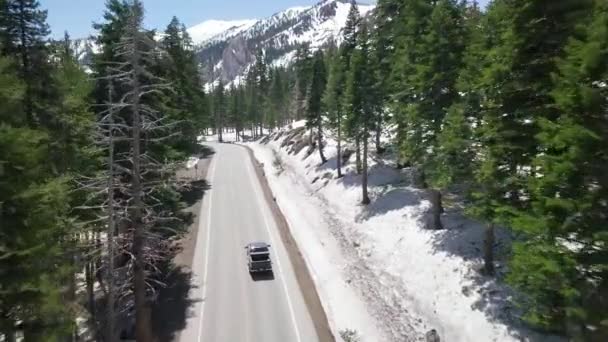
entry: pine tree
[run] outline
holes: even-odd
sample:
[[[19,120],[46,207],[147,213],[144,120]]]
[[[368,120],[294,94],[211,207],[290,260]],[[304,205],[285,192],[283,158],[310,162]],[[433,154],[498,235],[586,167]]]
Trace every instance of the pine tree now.
[[[481,104],[484,109],[481,125],[476,128],[482,143],[480,164],[476,172],[476,188],[473,194],[475,206],[471,212],[489,222],[486,244],[486,256],[485,269],[488,274],[493,272],[492,250],[493,226],[500,223],[510,225],[516,211],[529,209],[531,195],[526,183],[537,175],[531,161],[538,152],[536,136],[539,132],[538,123],[544,118],[554,117],[554,112],[551,108],[552,100],[550,96],[551,76],[556,70],[555,58],[560,56],[567,41],[584,11],[586,1],[570,1],[557,3],[552,1],[538,0],[533,1],[495,1],[489,8],[487,14],[487,37],[491,42],[491,47],[486,56],[488,62],[483,65],[480,89],[483,95]]]
[[[168,107],[172,108],[172,118],[179,122],[180,138],[175,148],[189,155],[195,152],[197,145],[197,137],[208,123],[207,103],[201,86],[198,68],[192,46],[192,42],[184,26],[175,16],[166,29],[160,45],[166,53],[160,64],[160,73],[167,82],[171,83],[174,92],[169,94]]]
[[[344,64],[344,70],[348,70],[350,62],[351,56],[357,46],[358,40],[357,36],[359,28],[361,24],[361,18],[359,10],[356,1],[352,0],[351,4],[345,25],[343,29],[343,41],[341,45],[341,57]]]
[[[346,90],[345,99],[346,99],[348,115],[345,123],[347,132],[363,145],[362,168],[362,204],[368,204],[370,201],[368,194],[367,176],[368,142],[370,137],[370,133],[375,124],[374,111],[373,105],[374,101],[374,90],[375,82],[374,77],[370,77],[373,73],[370,58],[369,39],[366,25],[362,25],[361,29],[358,35],[358,44],[352,55],[346,83]]]
[[[461,95],[457,97],[447,111],[437,138],[438,146],[433,162],[433,166],[429,171],[430,178],[433,184],[441,189],[456,185],[469,189],[473,181],[470,176],[476,168],[479,140],[475,133],[474,127],[480,126],[481,112],[481,96],[480,87],[481,71],[487,47],[485,32],[486,22],[477,4],[473,4],[465,9],[465,28],[467,45],[462,57],[462,67],[458,74],[455,89]]]
[[[218,136],[218,141],[223,143],[223,136],[224,126],[226,114],[226,98],[225,94],[224,85],[220,79],[213,92],[214,98],[213,107],[213,111],[215,120],[215,124],[216,132]]]
[[[350,65],[354,51],[357,47],[358,41],[358,34],[361,24],[361,18],[356,1],[351,1],[351,5],[343,31],[343,41],[340,47],[340,55],[343,71],[347,76],[350,71]],[[355,141],[356,169],[359,175],[361,172],[361,168],[360,139],[359,135],[351,131],[352,127],[350,124],[345,127],[346,136],[354,137]],[[345,115],[349,121],[346,122],[356,122],[355,113],[346,110]],[[345,109],[350,108],[351,104],[345,95],[344,99],[345,103],[343,105]]]
[[[312,76],[309,91],[308,89],[307,118],[306,126],[312,131],[313,129],[317,129],[317,144],[322,164],[326,163],[327,160],[323,152],[323,120],[322,97],[325,90],[326,80],[326,76],[324,55],[321,50],[317,50],[313,57]]]
[[[430,8],[421,4],[419,13],[410,14],[423,16],[410,19],[419,26],[419,37],[415,38],[407,36],[412,42],[407,43],[410,50],[406,51],[409,55],[400,62],[409,64],[401,67],[407,72],[405,82],[401,88],[408,89],[409,93],[405,99],[406,103],[398,122],[400,135],[399,141],[403,157],[411,163],[428,170],[437,146],[437,137],[445,114],[446,108],[450,107],[458,96],[455,85],[461,63],[464,46],[462,39],[464,34],[462,10],[455,0],[438,0]]]
[[[50,79],[51,70],[49,62],[49,54],[46,44],[46,40],[50,30],[46,22],[47,12],[40,9],[40,3],[35,0],[5,0],[2,11],[0,11],[0,38],[2,42],[2,55],[14,57],[18,62],[19,75],[26,86],[25,93],[23,97],[25,114],[31,126],[42,124],[46,126],[50,125],[52,121],[52,116],[47,105],[52,102],[53,94],[52,83]]]
[[[308,96],[307,92],[310,84],[312,72],[312,61],[309,46],[306,44],[296,50],[295,60],[294,64],[296,77],[296,85],[295,90],[297,90],[295,95],[296,107],[296,112],[295,119],[299,120],[304,117],[306,110],[306,100]]]
[[[275,68],[271,73],[271,81],[269,98],[270,106],[268,113],[267,123],[270,127],[274,128],[284,121],[283,118],[285,113],[286,107],[285,103],[286,99],[284,82],[282,72],[279,68]]]
[[[529,179],[531,204],[529,210],[519,211],[512,226],[527,237],[516,245],[509,280],[528,298],[526,320],[541,327],[561,332],[576,340],[602,340],[608,337],[608,327],[604,324],[608,318],[605,308],[608,303],[604,295],[608,289],[608,269],[606,265],[608,250],[607,217],[608,179],[605,174],[608,169],[608,119],[606,115],[608,92],[604,84],[608,77],[608,7],[605,1],[596,1],[591,21],[581,18],[585,23],[565,47],[565,55],[557,60],[557,66],[548,94],[556,104],[551,110],[559,115],[538,117],[538,150],[543,152],[535,155],[532,164],[540,176]]]
[[[35,340],[61,338],[71,331],[72,314],[69,307],[62,303],[62,287],[67,272],[61,243],[67,234],[65,228],[68,217],[69,189],[65,178],[56,177],[52,165],[48,163],[51,145],[48,135],[43,129],[29,127],[30,123],[24,116],[24,98],[28,86],[20,79],[21,75],[15,72],[15,63],[8,58],[0,57],[0,113],[0,211],[0,287],[2,291],[0,298],[0,329],[7,340],[15,340],[16,332],[20,331],[26,340]]]
[[[403,1],[395,0],[379,0],[377,4],[373,18],[374,29],[370,33],[372,41],[374,53],[372,55],[374,61],[375,69],[378,84],[375,85],[378,90],[377,104],[377,117],[375,131],[375,142],[377,154],[384,151],[380,143],[383,127],[388,119],[385,109],[389,106],[392,90],[390,82],[395,50],[395,37],[398,30],[398,20]]]
[[[330,60],[329,71],[326,89],[322,99],[324,108],[326,109],[328,117],[329,125],[337,131],[337,154],[336,158],[337,168],[337,174],[338,178],[342,178],[342,154],[341,150],[342,138],[342,121],[344,113],[342,96],[343,96],[345,81],[345,77],[343,69],[343,64],[337,52],[330,55]]]

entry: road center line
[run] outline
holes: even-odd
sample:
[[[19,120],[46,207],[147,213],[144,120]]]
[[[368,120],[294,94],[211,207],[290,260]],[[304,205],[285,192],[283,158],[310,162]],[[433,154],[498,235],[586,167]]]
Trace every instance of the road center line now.
[[[277,246],[271,232],[266,215],[266,210],[264,210],[265,199],[263,195],[258,188],[252,174],[256,171],[252,169],[251,164],[254,162],[248,154],[250,162],[247,165],[250,180],[257,196],[255,196],[261,210],[265,228],[271,240],[273,246]],[[276,253],[277,257],[275,257],[279,271],[281,275],[281,281],[288,305],[291,317],[292,322],[296,335],[297,342],[301,342],[301,339],[297,322],[291,299],[284,277],[278,253]],[[264,202],[260,204],[260,199],[264,200]],[[261,183],[259,186],[261,187]]]
[[[200,310],[200,315],[197,341],[201,342],[201,340],[203,329],[203,324],[204,310],[206,299],[207,282],[209,265],[209,250],[211,234],[211,218],[214,188],[215,184],[213,181],[215,178],[216,166],[219,160],[219,152],[213,160],[213,172],[211,172],[210,183],[212,184],[212,188],[210,189],[207,219],[207,230],[205,246],[205,267],[202,286],[202,298]]]

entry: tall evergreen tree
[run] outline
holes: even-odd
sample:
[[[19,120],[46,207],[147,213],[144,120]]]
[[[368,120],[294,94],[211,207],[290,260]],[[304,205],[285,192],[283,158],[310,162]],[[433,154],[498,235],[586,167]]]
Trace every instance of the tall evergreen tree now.
[[[327,112],[329,124],[331,127],[337,130],[337,154],[336,158],[337,168],[337,176],[342,178],[342,153],[341,149],[342,139],[342,122],[344,113],[342,96],[344,92],[345,78],[343,68],[343,64],[336,52],[330,55],[330,61],[327,85],[322,99],[324,107]]]
[[[298,48],[296,52],[294,66],[295,64],[296,83],[295,87],[296,93],[295,92],[296,112],[295,119],[299,120],[303,118],[306,112],[306,100],[308,96],[307,93],[310,84],[312,72],[311,73],[312,65],[312,60],[309,45],[305,44]]]
[[[349,114],[346,121],[347,132],[363,144],[362,167],[362,204],[368,204],[370,201],[368,194],[368,187],[367,183],[368,173],[367,165],[368,153],[368,142],[370,137],[370,133],[373,128],[375,123],[373,103],[374,103],[374,91],[375,81],[373,77],[369,77],[373,74],[370,58],[369,39],[366,25],[362,25],[361,29],[358,35],[358,44],[352,55],[346,83],[346,92],[345,97]]]
[[[372,22],[375,28],[370,32],[374,52],[372,56],[374,60],[375,70],[377,74],[377,81],[378,97],[376,98],[377,114],[375,138],[376,151],[380,154],[384,150],[381,146],[380,142],[383,129],[388,118],[385,109],[389,106],[390,96],[392,90],[390,82],[395,50],[395,37],[398,30],[398,20],[403,1],[397,0],[379,0],[376,7]]]
[[[223,135],[224,127],[226,116],[226,99],[224,85],[220,79],[213,92],[214,95],[213,110],[215,121],[216,134],[218,135],[218,141],[221,142],[223,141]]]
[[[312,74],[310,88],[308,91],[307,117],[306,124],[310,130],[317,129],[317,148],[318,148],[322,165],[327,161],[323,152],[323,118],[322,97],[325,90],[326,82],[326,75],[324,55],[321,50],[317,50],[314,54],[313,59]]]
[[[527,186],[527,181],[537,175],[532,163],[534,156],[539,152],[536,136],[539,132],[538,123],[544,118],[551,118],[555,116],[551,106],[551,74],[557,71],[555,61],[563,52],[563,48],[585,11],[588,1],[576,1],[556,2],[543,0],[527,1],[510,1],[498,0],[490,5],[487,13],[488,27],[488,39],[492,39],[490,50],[486,53],[488,63],[483,65],[481,84],[483,98],[481,104],[484,109],[481,125],[477,128],[482,144],[480,165],[475,172],[477,188],[473,195],[476,203],[472,212],[489,222],[486,243],[486,272],[493,273],[492,249],[494,224],[505,223],[510,225],[515,211],[529,209],[531,195]]]
[[[344,70],[348,70],[349,68],[351,56],[357,46],[358,41],[357,36],[359,28],[361,24],[361,18],[359,10],[356,1],[352,0],[351,4],[345,25],[343,29],[343,41],[341,45],[341,57],[344,64]]]
[[[49,161],[51,142],[45,130],[30,127],[30,122],[25,118],[23,98],[27,92],[27,86],[19,73],[15,73],[14,62],[5,57],[0,57],[0,111],[0,216],[0,286],[2,293],[0,297],[0,328],[7,341],[14,340],[18,330],[26,340],[56,339],[64,336],[71,331],[72,314],[69,307],[62,303],[62,287],[68,273],[61,244],[69,233],[65,231],[69,210],[68,185],[65,178],[58,178]]]
[[[481,67],[484,62],[484,55],[487,49],[486,28],[486,22],[477,4],[473,2],[465,11],[465,26],[467,46],[463,54],[462,68],[459,73],[455,86],[456,91],[460,94],[454,101],[447,111],[437,138],[438,147],[434,157],[433,166],[429,171],[433,184],[442,189],[455,184],[462,185],[467,189],[471,186],[473,180],[470,176],[476,168],[479,139],[474,133],[474,127],[480,126],[481,110],[480,102],[482,96],[479,85],[481,77]]]
[[[51,125],[52,116],[47,105],[51,102],[53,96],[52,83],[50,78],[51,70],[49,62],[49,53],[47,47],[47,37],[50,31],[46,22],[47,12],[40,9],[40,3],[36,0],[5,0],[2,11],[0,11],[0,38],[2,42],[2,55],[14,56],[18,63],[19,74],[26,86],[25,93],[23,97],[25,113],[31,126],[38,124]]]
[[[271,82],[269,94],[269,100],[270,104],[268,112],[267,124],[272,128],[276,127],[283,122],[283,118],[285,114],[286,106],[285,101],[286,103],[285,89],[283,77],[282,72],[279,68],[274,68],[271,73]]]
[[[192,46],[192,42],[184,26],[177,18],[173,17],[165,32],[161,42],[161,46],[166,54],[160,63],[161,73],[164,79],[169,82],[174,90],[169,96],[168,105],[172,112],[171,114],[174,120],[179,122],[180,138],[177,144],[176,148],[189,154],[194,153],[197,145],[197,137],[208,123],[207,103],[200,82],[199,71]]]
[[[408,63],[401,68],[406,72],[405,83],[401,85],[400,89],[407,89],[409,93],[406,98],[406,103],[399,119],[399,141],[403,157],[418,166],[425,168],[432,163],[432,157],[437,147],[437,139],[445,113],[446,108],[450,107],[458,96],[455,85],[461,63],[464,46],[462,39],[464,35],[462,8],[453,0],[439,0],[430,7],[420,4],[419,13],[407,14],[408,18],[418,26],[420,36],[407,43],[410,50],[404,51],[407,55],[401,60],[401,64]],[[421,15],[421,17],[409,18],[413,15]],[[406,39],[412,38],[408,32]]]
[[[343,41],[340,47],[340,57],[342,64],[342,69],[347,76],[350,71],[350,65],[354,51],[357,47],[358,41],[358,34],[361,24],[361,18],[356,1],[352,0],[351,4],[343,32]],[[355,141],[356,168],[357,173],[361,173],[360,137],[357,133],[350,130],[354,127],[351,125],[346,125],[345,134],[351,137],[354,137]],[[356,122],[356,114],[346,109],[345,115],[349,122]],[[352,105],[345,95],[343,100],[345,101],[344,108],[347,109]]]
[[[608,179],[605,174],[608,169],[608,118],[606,114],[608,107],[608,92],[605,83],[608,78],[608,6],[605,1],[595,1],[592,18],[567,44],[564,56],[558,59],[557,68],[547,93],[555,103],[549,116],[539,117],[537,139],[541,153],[534,154],[532,164],[538,175],[529,179],[531,205],[529,209],[519,211],[512,226],[527,237],[516,245],[509,280],[526,295],[527,320],[535,325],[565,333],[576,340],[602,340],[608,337],[608,327],[604,324],[608,316],[605,309],[608,304],[604,294],[608,292],[608,269],[605,264],[608,259],[608,203]]]

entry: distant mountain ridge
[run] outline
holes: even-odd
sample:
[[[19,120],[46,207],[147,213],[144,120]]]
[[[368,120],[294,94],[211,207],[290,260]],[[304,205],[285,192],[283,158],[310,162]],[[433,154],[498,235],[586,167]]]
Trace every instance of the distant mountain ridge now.
[[[287,65],[291,63],[294,57],[296,49],[304,43],[308,43],[313,50],[326,45],[332,39],[339,43],[341,39],[341,32],[346,22],[347,15],[351,6],[349,0],[324,0],[312,6],[293,7],[277,13],[267,18],[258,20],[253,23],[249,21],[237,21],[229,28],[214,35],[208,35],[206,39],[194,40],[197,45],[197,57],[203,68],[203,77],[208,83],[220,80],[227,83],[240,79],[253,63],[256,50],[262,48],[265,52],[266,56],[273,65]],[[367,15],[374,9],[374,5],[359,4],[359,10],[362,16]]]
[[[341,39],[341,32],[345,25],[350,6],[350,0],[324,0],[314,5],[308,6],[292,7],[263,19],[223,20],[208,20],[187,29],[195,45],[196,55],[201,67],[202,77],[207,84],[222,80],[225,84],[240,80],[255,60],[254,54],[257,49],[263,49],[268,60],[274,65],[288,65],[293,61],[296,49],[304,43],[308,43],[313,50],[327,45],[332,39],[339,43]],[[99,50],[93,38],[72,39],[72,48],[80,63],[89,66],[94,54]],[[358,4],[362,17],[371,13],[375,6],[366,4]],[[163,35],[158,32],[157,39]]]

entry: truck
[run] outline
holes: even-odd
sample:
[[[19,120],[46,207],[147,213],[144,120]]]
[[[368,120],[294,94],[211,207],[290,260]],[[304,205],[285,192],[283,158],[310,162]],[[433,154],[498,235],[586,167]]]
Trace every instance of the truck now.
[[[252,242],[245,246],[247,257],[248,264],[248,268],[250,273],[258,273],[267,272],[272,273],[272,263],[270,257],[270,245],[264,242]]]

